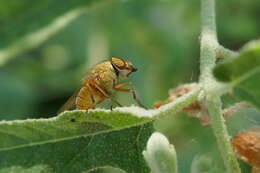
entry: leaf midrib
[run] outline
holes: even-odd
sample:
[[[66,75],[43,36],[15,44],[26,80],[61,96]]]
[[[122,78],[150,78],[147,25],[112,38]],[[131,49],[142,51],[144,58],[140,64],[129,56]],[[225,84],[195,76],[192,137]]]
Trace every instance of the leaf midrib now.
[[[7,151],[17,149],[29,147],[36,145],[41,145],[45,144],[58,142],[70,140],[77,139],[77,138],[93,136],[101,134],[109,133],[114,131],[118,131],[120,130],[129,128],[137,126],[144,125],[146,123],[153,121],[153,119],[149,119],[151,120],[146,120],[142,122],[132,125],[130,125],[122,127],[112,129],[102,130],[98,132],[95,132],[91,134],[85,134],[77,135],[70,137],[65,137],[56,139],[52,139],[39,142],[34,142],[26,144],[9,147],[6,147],[0,148],[0,152],[3,151]]]

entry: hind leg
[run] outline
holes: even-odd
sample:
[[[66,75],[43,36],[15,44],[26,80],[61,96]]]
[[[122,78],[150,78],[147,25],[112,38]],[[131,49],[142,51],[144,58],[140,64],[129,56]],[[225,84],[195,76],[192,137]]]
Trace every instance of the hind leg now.
[[[108,93],[104,87],[101,87],[104,85],[101,85],[97,82],[100,81],[100,77],[98,75],[95,80],[93,80],[92,84],[91,82],[91,87],[92,87],[100,92],[104,97],[108,98],[113,102],[115,102],[118,106],[122,107],[122,106],[115,98],[110,95],[110,93]]]

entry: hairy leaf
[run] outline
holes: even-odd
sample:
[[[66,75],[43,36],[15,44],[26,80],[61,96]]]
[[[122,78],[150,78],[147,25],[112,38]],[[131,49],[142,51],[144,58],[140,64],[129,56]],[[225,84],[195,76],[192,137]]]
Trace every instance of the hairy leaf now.
[[[214,74],[217,79],[224,82],[229,82],[234,88],[235,93],[240,99],[249,101],[256,105],[260,109],[260,92],[259,88],[260,84],[260,40],[256,41],[253,41],[247,44],[240,52],[237,56],[232,57],[224,62],[217,65],[214,70]]]
[[[0,173],[16,172],[35,173],[59,173],[57,172],[68,173],[87,172],[94,169],[102,167],[116,167],[129,172],[147,172],[148,170],[141,154],[149,137],[153,130],[152,123],[150,118],[136,116],[131,113],[115,111],[94,110],[89,112],[81,111],[76,111],[66,112],[54,118],[46,119],[30,120],[2,121],[0,124]]]

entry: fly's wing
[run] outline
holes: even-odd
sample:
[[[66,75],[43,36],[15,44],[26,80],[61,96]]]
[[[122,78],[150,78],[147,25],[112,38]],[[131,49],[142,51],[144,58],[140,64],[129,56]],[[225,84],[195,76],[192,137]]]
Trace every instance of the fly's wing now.
[[[73,94],[65,103],[58,111],[57,113],[59,114],[60,113],[66,110],[68,110],[72,107],[75,106],[76,100],[77,95],[80,89],[80,88],[76,90]]]

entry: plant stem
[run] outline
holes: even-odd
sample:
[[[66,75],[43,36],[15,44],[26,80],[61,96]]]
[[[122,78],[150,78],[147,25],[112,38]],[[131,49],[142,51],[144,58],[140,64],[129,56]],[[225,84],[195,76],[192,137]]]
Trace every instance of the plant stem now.
[[[200,81],[203,85],[207,85],[214,79],[212,74],[212,70],[215,65],[216,50],[218,47],[218,45],[216,33],[215,8],[215,4],[214,0],[201,0],[201,20],[202,28],[201,37],[201,41],[200,54],[201,52],[200,61],[200,70],[201,74],[200,77]],[[203,88],[207,88],[206,86]]]
[[[201,0],[201,17],[202,33],[204,33],[208,32],[215,36],[215,40],[217,35],[216,30],[216,25],[215,8],[215,1],[213,0]]]
[[[201,0],[201,14],[202,26],[201,41],[201,45],[200,52],[201,50],[200,61],[200,73],[201,71],[200,79],[200,83],[202,86],[206,96],[206,102],[205,106],[207,107],[212,123],[212,127],[218,142],[219,149],[222,155],[225,165],[227,168],[228,172],[233,173],[239,173],[241,172],[237,161],[229,141],[229,137],[225,123],[225,121],[221,113],[221,103],[220,96],[214,92],[215,87],[217,86],[217,82],[214,78],[212,73],[212,69],[214,68],[217,55],[217,51],[219,46],[217,39],[216,29],[215,12],[215,0]]]
[[[232,173],[239,173],[241,172],[240,168],[231,146],[230,144],[229,137],[226,125],[225,124],[225,120],[221,112],[222,112],[221,108],[222,104],[219,96],[214,94],[211,94],[207,95],[207,106],[211,119],[212,123],[212,127],[214,131],[215,135],[217,139],[219,149],[224,160],[225,165],[227,169],[227,172]]]
[[[237,55],[238,53],[229,49],[226,48],[220,45],[219,46],[217,50],[217,58],[226,58]]]
[[[192,90],[186,94],[178,98],[174,101],[161,107],[158,109],[158,113],[156,114],[155,115],[156,118],[162,117],[166,115],[173,114],[174,114],[180,111],[184,108],[192,103],[197,100],[198,96],[201,91],[201,87],[199,85]]]

